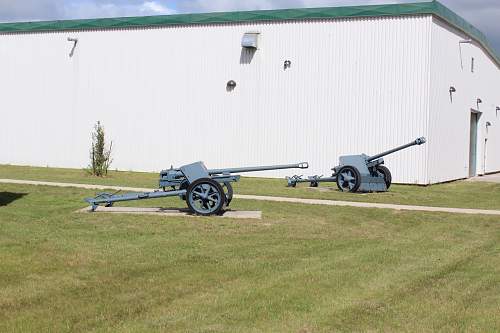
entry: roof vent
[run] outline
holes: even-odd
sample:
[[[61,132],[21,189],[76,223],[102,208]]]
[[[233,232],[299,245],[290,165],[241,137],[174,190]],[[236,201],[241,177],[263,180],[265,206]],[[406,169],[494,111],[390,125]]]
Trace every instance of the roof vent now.
[[[241,45],[243,48],[252,49],[258,49],[259,35],[261,34],[258,32],[248,32],[243,35]]]

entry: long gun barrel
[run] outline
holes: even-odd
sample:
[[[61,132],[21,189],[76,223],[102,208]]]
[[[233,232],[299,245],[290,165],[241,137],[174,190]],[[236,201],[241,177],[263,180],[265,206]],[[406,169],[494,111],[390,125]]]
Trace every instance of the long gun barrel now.
[[[372,156],[367,159],[368,163],[388,155],[407,148],[417,145],[421,145],[426,143],[426,139],[423,137],[421,137],[410,143],[401,146],[382,153]]]
[[[208,170],[209,175],[220,175],[238,173],[252,172],[261,171],[278,170],[287,169],[306,169],[310,166],[307,162],[301,162],[303,163],[285,165],[267,166],[250,167],[221,169],[216,169]]]

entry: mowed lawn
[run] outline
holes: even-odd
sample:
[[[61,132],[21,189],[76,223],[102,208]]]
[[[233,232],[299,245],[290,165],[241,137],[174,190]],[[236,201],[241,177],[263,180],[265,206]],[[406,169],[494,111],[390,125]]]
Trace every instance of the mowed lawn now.
[[[75,213],[86,204],[81,200],[94,192],[79,189],[0,184],[0,332],[304,332],[359,331],[468,331],[491,332],[500,330],[500,217],[317,206],[235,200],[232,209],[263,210],[264,220],[232,220],[216,218],[140,216]],[[441,204],[451,202],[458,206],[497,208],[500,200],[498,185],[459,183],[427,188],[396,186],[392,196],[403,202],[407,193]],[[17,178],[154,187],[157,178],[149,174],[114,173],[104,181],[85,176],[82,171],[1,167],[0,178]],[[278,184],[278,180],[246,179],[238,186],[239,193],[295,194],[284,187],[266,188],[268,184]],[[183,203],[176,198],[139,203],[152,206],[183,207]],[[360,200],[387,201],[391,196],[351,196]],[[323,194],[306,189],[297,189],[299,195],[310,196]],[[344,199],[343,194],[332,191],[325,194]],[[453,186],[460,188],[460,194],[454,191]]]
[[[243,194],[337,200],[363,202],[367,202],[446,207],[485,209],[495,209],[500,210],[500,184],[459,181],[425,187],[421,186],[393,185],[389,193],[358,194],[343,193],[338,190],[335,184],[329,183],[321,184],[320,188],[315,189],[309,188],[307,184],[301,184],[296,188],[288,188],[286,179],[243,178],[240,182],[234,185],[236,193]],[[9,165],[0,165],[0,179],[4,178],[43,181],[79,183],[147,188],[156,188],[158,184],[158,173],[117,172],[112,170],[107,178],[98,178],[90,176],[83,170],[13,166]],[[290,170],[291,174],[298,171]]]

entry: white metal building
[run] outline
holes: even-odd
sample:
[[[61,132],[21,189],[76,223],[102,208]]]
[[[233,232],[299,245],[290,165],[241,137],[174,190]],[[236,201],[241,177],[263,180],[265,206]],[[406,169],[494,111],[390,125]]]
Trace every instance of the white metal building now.
[[[429,143],[385,158],[396,182],[426,184],[447,181],[500,170],[500,60],[479,31],[437,2],[414,4],[181,15],[131,18],[0,24],[0,143],[0,163],[9,164],[80,168],[87,166],[92,126],[100,119],[114,143],[114,169],[152,171],[202,160],[211,168],[310,161],[310,174],[324,174],[337,164],[339,155],[358,153],[374,154],[425,135]],[[242,48],[242,37],[249,32],[258,33],[258,49]],[[258,175],[281,177],[291,172],[269,172]],[[227,85],[231,79],[236,85],[232,90]]]

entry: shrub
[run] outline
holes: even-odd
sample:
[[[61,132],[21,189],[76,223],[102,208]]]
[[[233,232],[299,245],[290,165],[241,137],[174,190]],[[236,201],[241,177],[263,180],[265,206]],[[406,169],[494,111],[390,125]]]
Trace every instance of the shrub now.
[[[99,121],[94,127],[94,131],[92,133],[92,145],[90,153],[90,160],[89,171],[93,176],[103,177],[107,175],[110,166],[112,162],[112,158],[111,158],[113,142],[111,142],[108,149],[106,147],[105,132],[104,128]]]

